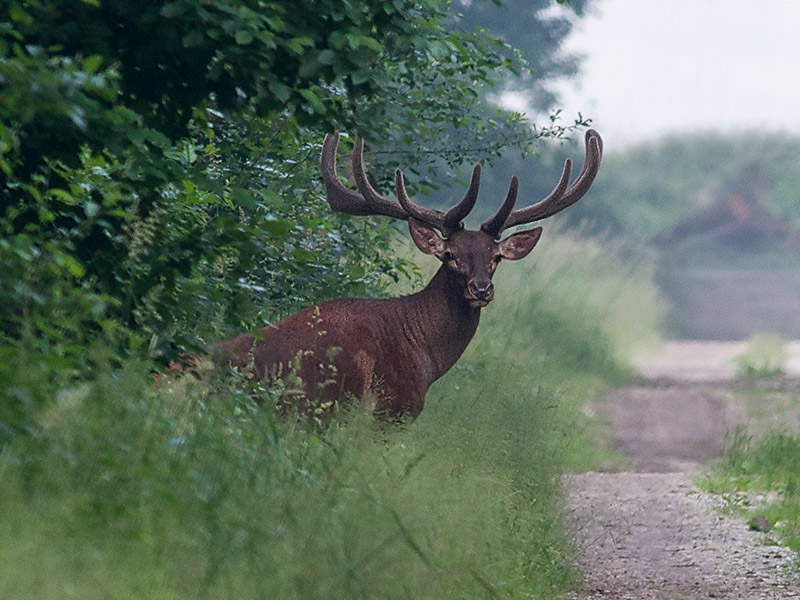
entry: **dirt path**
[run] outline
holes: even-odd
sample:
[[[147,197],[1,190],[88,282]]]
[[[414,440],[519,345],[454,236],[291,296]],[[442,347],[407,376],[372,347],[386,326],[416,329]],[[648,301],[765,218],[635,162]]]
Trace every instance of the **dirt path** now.
[[[669,345],[662,354],[636,366],[644,377],[636,386],[613,392],[602,409],[612,429],[618,449],[630,458],[631,471],[616,473],[592,473],[569,476],[570,506],[578,554],[577,561],[585,579],[578,600],[608,598],[632,600],[718,598],[725,599],[800,598],[800,579],[792,570],[796,555],[786,548],[763,544],[763,534],[749,529],[742,519],[715,512],[715,498],[699,491],[692,481],[698,471],[721,454],[726,431],[738,424],[748,423],[750,412],[736,393],[731,358],[742,351],[732,344],[681,343]],[[791,347],[790,373],[800,375],[800,345]],[[791,388],[783,396],[797,394]],[[785,392],[776,390],[776,399]]]

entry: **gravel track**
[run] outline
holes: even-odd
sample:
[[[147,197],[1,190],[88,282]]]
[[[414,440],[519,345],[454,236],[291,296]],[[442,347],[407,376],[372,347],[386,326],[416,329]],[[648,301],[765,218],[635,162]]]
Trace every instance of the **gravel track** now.
[[[630,458],[630,472],[573,474],[565,479],[569,495],[570,521],[577,549],[577,565],[584,577],[583,587],[573,598],[580,600],[606,598],[639,600],[662,599],[781,599],[800,598],[800,571],[796,554],[783,546],[767,545],[764,534],[750,529],[740,517],[720,514],[718,497],[701,492],[692,482],[701,469],[721,454],[727,429],[747,420],[746,411],[737,405],[731,390],[734,386],[727,357],[735,351],[725,344],[706,345],[693,343],[685,345],[673,344],[663,354],[638,366],[644,377],[637,385],[611,393],[600,410],[610,424],[617,448]]]

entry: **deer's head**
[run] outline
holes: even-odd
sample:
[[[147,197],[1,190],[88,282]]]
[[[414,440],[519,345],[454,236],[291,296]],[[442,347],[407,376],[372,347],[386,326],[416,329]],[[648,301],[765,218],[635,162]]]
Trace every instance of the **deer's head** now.
[[[436,256],[451,272],[455,280],[459,282],[464,297],[472,307],[485,307],[494,298],[494,287],[491,280],[497,267],[501,260],[514,260],[522,258],[530,252],[538,240],[542,231],[541,227],[526,231],[516,233],[501,241],[497,241],[489,234],[482,230],[468,230],[463,228],[452,233],[446,237],[441,237],[433,227],[412,217],[409,220],[409,229],[414,242],[422,252]]]
[[[418,205],[408,198],[401,169],[395,172],[395,185],[397,200],[392,200],[377,193],[368,181],[363,162],[363,139],[356,137],[352,161],[352,171],[358,191],[351,190],[341,183],[336,172],[336,157],[338,134],[327,135],[323,145],[321,167],[329,204],[334,211],[355,215],[383,215],[408,221],[412,239],[422,252],[436,256],[459,284],[464,298],[472,307],[485,307],[494,297],[492,277],[501,260],[516,260],[527,256],[536,244],[542,232],[542,227],[517,232],[501,240],[502,231],[514,226],[537,221],[553,215],[579,200],[589,189],[598,171],[602,156],[602,140],[595,130],[588,130],[585,137],[586,157],[581,172],[575,181],[570,185],[571,161],[566,161],[559,183],[547,197],[524,208],[513,210],[519,187],[518,177],[513,176],[506,200],[494,216],[482,224],[478,230],[464,229],[463,220],[474,207],[478,194],[481,169],[480,164],[475,165],[470,185],[463,199],[445,213]]]

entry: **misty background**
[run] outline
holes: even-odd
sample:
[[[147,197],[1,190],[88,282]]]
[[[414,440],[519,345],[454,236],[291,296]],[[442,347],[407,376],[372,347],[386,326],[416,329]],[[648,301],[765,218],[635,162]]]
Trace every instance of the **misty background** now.
[[[580,19],[559,6],[550,13],[570,16],[574,25],[561,47],[561,55],[576,59],[579,71],[552,84],[563,119],[588,118],[605,140],[604,166],[590,195],[565,217],[656,257],[658,282],[672,305],[666,334],[678,338],[738,340],[763,331],[800,338],[800,270],[798,266],[800,211],[800,86],[794,76],[797,56],[795,33],[800,23],[800,5],[787,0],[771,0],[755,5],[745,1],[687,0],[667,3],[596,0],[587,4]],[[534,91],[515,89],[501,94],[503,105],[535,115]],[[555,182],[560,164],[556,161],[549,176]],[[576,145],[571,156],[575,159],[581,147]]]

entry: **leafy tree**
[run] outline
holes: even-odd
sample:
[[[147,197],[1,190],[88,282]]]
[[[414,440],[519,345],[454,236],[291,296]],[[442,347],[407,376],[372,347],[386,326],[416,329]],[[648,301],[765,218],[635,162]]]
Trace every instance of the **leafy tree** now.
[[[543,139],[558,138],[563,144],[575,126],[586,126],[590,121],[578,115],[572,124],[557,108],[558,97],[552,87],[553,80],[571,77],[577,73],[580,57],[562,51],[562,45],[577,19],[584,16],[589,0],[558,1],[559,7],[551,0],[508,0],[501,2],[461,2],[456,5],[460,18],[454,26],[464,30],[480,29],[507,42],[506,55],[510,60],[522,58],[528,67],[520,73],[494,72],[494,85],[480,88],[483,120],[488,131],[497,130],[508,143],[499,147],[486,143],[487,136],[482,136],[481,153],[477,158],[489,160],[491,164],[482,171],[482,199],[473,214],[476,221],[485,219],[497,209],[505,196],[512,175],[522,175],[520,202],[532,202],[548,194],[559,177],[566,158],[579,159],[583,151],[582,145],[575,143],[563,146],[555,144],[541,145]],[[533,125],[537,139],[519,139],[504,131],[497,118],[497,99],[502,91],[513,91],[524,96],[537,115],[551,113],[549,119]],[[449,180],[468,181],[467,171],[456,162],[447,173]],[[450,138],[462,139],[465,147],[475,146],[475,142],[466,130],[461,129],[446,139],[451,144]],[[447,190],[433,192],[433,203],[448,205]],[[536,168],[534,176],[528,176],[534,163]]]
[[[445,164],[457,164],[512,145],[527,147],[540,132],[530,130],[520,116],[498,110],[487,123],[482,88],[497,84],[499,72],[524,73],[528,68],[503,41],[485,33],[453,29],[451,6],[434,0],[322,0],[318,2],[249,0],[8,0],[0,11],[0,301],[0,389],[11,396],[0,422],[20,422],[63,377],[84,376],[100,355],[86,350],[97,342],[123,352],[149,350],[164,360],[233,331],[264,323],[311,300],[334,295],[380,293],[383,276],[400,277],[409,267],[386,252],[393,229],[383,222],[332,215],[325,205],[317,179],[319,146],[325,131],[356,129],[375,142],[376,173],[386,173],[399,161],[414,174],[432,153],[445,151]],[[413,154],[396,153],[412,145]],[[458,130],[471,132],[455,141]]]
[[[506,79],[503,83],[507,88],[524,94],[534,109],[544,113],[557,105],[558,97],[551,87],[553,80],[575,76],[579,71],[580,57],[565,53],[562,49],[563,42],[572,30],[575,19],[584,16],[589,0],[561,0],[562,10],[553,11],[554,3],[550,0],[506,0],[502,2],[464,2],[459,9],[462,14],[460,25],[466,29],[481,27],[504,40],[511,47],[522,54],[530,67],[526,76]]]

